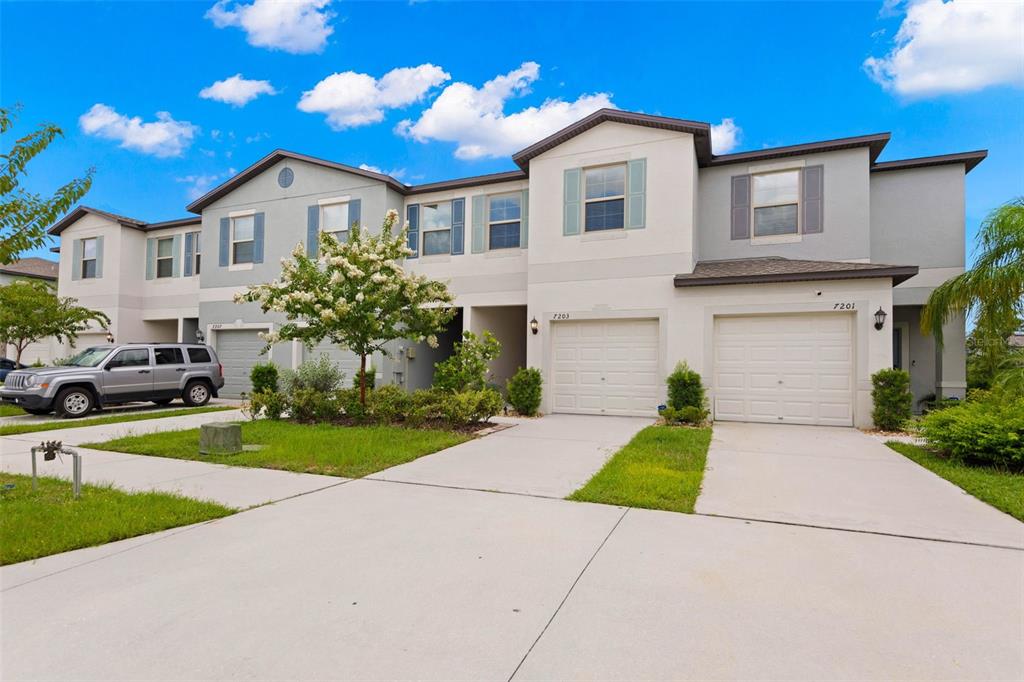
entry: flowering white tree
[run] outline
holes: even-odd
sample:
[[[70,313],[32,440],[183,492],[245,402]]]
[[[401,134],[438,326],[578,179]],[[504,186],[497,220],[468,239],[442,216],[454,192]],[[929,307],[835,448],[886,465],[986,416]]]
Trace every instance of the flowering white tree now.
[[[284,312],[288,321],[275,332],[263,334],[268,346],[283,340],[299,340],[310,347],[325,339],[349,349],[360,356],[360,399],[365,404],[365,381],[366,357],[377,351],[387,353],[385,345],[394,339],[405,338],[425,341],[433,347],[437,345],[436,336],[454,316],[453,299],[445,284],[405,271],[400,262],[413,252],[407,247],[407,227],[392,234],[399,215],[391,209],[386,215],[381,233],[375,236],[353,224],[348,242],[340,242],[330,233],[320,233],[318,257],[309,257],[301,243],[293,250],[291,258],[282,258],[282,275],[270,283],[253,286],[235,297],[235,303],[256,302],[265,311]]]

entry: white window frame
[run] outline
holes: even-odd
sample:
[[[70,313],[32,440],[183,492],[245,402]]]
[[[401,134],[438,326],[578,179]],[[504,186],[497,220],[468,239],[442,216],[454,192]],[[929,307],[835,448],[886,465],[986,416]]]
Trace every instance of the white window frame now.
[[[192,239],[193,250],[192,257],[192,276],[200,276],[201,252],[201,232],[197,231],[192,233]]]
[[[420,254],[424,257],[434,257],[438,256],[449,255],[451,250],[451,241],[453,206],[453,200],[445,200],[433,201],[421,204],[419,220],[420,228]],[[449,204],[449,215],[450,219],[447,227],[439,227],[427,228],[424,216],[424,209],[428,206],[439,206],[443,204]],[[442,232],[446,230],[449,234],[449,248],[448,252],[432,254],[427,254],[425,247],[427,233]]]
[[[801,203],[801,197],[802,168],[780,168],[751,173],[750,180],[750,234],[752,242],[761,243],[780,243],[800,241],[802,236]],[[755,185],[757,177],[764,177],[770,175],[777,175],[783,173],[794,173],[796,177],[796,200],[764,203],[757,203],[755,199]],[[756,209],[796,205],[796,231],[787,233],[767,235],[756,235]]]
[[[621,229],[625,230],[626,222],[626,198],[629,192],[629,175],[628,162],[616,162],[592,166],[583,168],[582,189],[582,227],[581,234],[610,232]],[[623,194],[593,198],[587,198],[587,172],[612,167],[623,167],[624,180],[623,185]],[[614,201],[619,199],[623,200],[623,223],[621,227],[615,228],[607,228],[599,230],[588,230],[586,226],[587,208],[588,204]]]
[[[98,264],[96,249],[98,249],[98,237],[92,237],[90,238],[85,238],[81,240],[82,246],[82,256],[80,260],[75,266],[78,267],[80,279],[97,279],[96,271]],[[86,258],[86,244],[90,242],[94,243],[94,254],[92,258]],[[94,263],[93,273],[87,276],[85,264],[90,261]]]
[[[236,260],[236,244],[251,243],[255,246],[255,212],[238,215],[234,215],[230,217],[231,224],[230,228],[230,261],[231,265],[252,266],[253,260],[241,262]],[[253,234],[252,238],[245,240],[235,240],[237,220],[248,218],[253,220]]]
[[[167,237],[157,238],[155,247],[154,270],[156,279],[173,278],[173,266],[175,254],[173,249],[174,247],[174,237]],[[160,243],[166,241],[170,241],[171,245],[171,255],[160,257]],[[161,275],[160,270],[160,261],[170,261],[171,264],[169,273],[165,275]]]
[[[522,237],[522,192],[516,192],[506,192],[487,196],[486,211],[486,236],[487,250],[506,251],[522,247],[521,241]],[[503,247],[493,248],[490,243],[491,239],[491,226],[498,225],[509,224],[511,223],[519,223],[520,227],[520,243],[513,247]],[[513,197],[519,201],[520,213],[520,219],[497,220],[493,221],[490,219],[491,213],[491,200],[499,198],[506,198]]]
[[[347,241],[351,226],[351,221],[347,219],[350,217],[349,209],[350,197],[346,196],[319,200],[319,217],[318,221],[320,232],[326,232],[333,235],[339,242],[343,242]],[[325,229],[325,209],[340,205],[345,205],[346,213],[346,224],[344,228],[340,230],[329,230]]]

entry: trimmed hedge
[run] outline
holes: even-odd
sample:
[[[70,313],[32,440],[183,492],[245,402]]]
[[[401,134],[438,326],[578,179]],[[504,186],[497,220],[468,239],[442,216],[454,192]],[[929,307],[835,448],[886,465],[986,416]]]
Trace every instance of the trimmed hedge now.
[[[958,461],[983,463],[1024,471],[1024,397],[993,394],[958,405],[931,412],[921,420],[921,433],[930,447]]]
[[[540,370],[533,368],[524,368],[520,367],[516,372],[507,382],[508,399],[518,414],[525,416],[532,416],[536,414],[542,400],[542,386],[543,380]]]
[[[700,374],[690,368],[685,361],[677,364],[674,370],[666,379],[668,390],[668,406],[676,410],[680,410],[686,407],[692,407],[704,410],[705,400],[705,393]]]
[[[253,393],[274,392],[279,390],[278,382],[279,374],[277,366],[271,362],[266,363],[258,363],[253,366],[250,372],[250,380]]]
[[[913,399],[910,389],[910,377],[908,372],[902,369],[888,368],[877,371],[871,378],[873,386],[872,397],[874,405],[872,415],[875,426],[879,429],[887,431],[896,431],[902,429],[904,424],[911,418]]]

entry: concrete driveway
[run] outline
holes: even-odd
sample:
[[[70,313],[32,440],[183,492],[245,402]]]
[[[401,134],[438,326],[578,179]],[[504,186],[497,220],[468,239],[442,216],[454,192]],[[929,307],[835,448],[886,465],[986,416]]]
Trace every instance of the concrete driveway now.
[[[716,422],[701,494],[696,505],[697,513],[934,539],[1024,548],[1024,524],[982,502],[858,430],[830,427]]]

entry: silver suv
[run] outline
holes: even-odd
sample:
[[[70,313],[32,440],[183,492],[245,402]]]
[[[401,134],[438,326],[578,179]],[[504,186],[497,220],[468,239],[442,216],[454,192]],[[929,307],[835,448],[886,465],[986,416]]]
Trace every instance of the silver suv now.
[[[0,402],[19,406],[31,414],[45,414],[54,411],[59,417],[81,418],[95,408],[145,400],[164,406],[179,396],[187,406],[204,406],[224,384],[223,370],[213,349],[207,345],[164,343],[139,343],[95,346],[82,351],[63,366],[11,371],[6,377],[4,385],[0,385]]]

